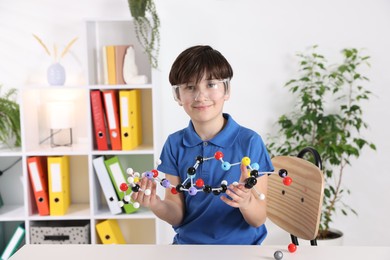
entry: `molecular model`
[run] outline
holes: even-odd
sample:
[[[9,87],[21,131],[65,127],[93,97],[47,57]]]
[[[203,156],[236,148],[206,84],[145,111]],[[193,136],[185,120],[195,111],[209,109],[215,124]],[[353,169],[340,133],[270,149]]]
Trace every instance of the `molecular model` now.
[[[171,184],[168,179],[162,178],[164,179],[159,178],[159,172],[155,169],[143,173],[142,175],[138,172],[134,172],[132,168],[128,168],[126,172],[130,176],[126,179],[128,183],[122,183],[120,186],[121,191],[125,194],[123,201],[119,201],[121,207],[126,203],[131,203],[136,209],[140,206],[138,202],[131,202],[131,195],[132,193],[142,191],[148,196],[152,193],[150,189],[142,190],[139,184],[140,178],[147,178],[156,181],[163,187],[170,190],[174,194],[185,192],[188,192],[189,195],[194,196],[199,192],[212,193],[216,195],[226,192],[229,183],[225,180],[222,181],[219,187],[212,187],[209,185],[205,185],[203,180],[199,178],[195,180],[197,168],[203,163],[211,159],[215,159],[221,162],[221,167],[223,171],[228,171],[233,166],[241,164],[245,165],[250,170],[248,179],[247,177],[243,183],[234,182],[233,185],[243,184],[248,189],[254,189],[261,200],[265,200],[265,195],[257,191],[254,187],[256,184],[258,178],[267,174],[274,174],[274,172],[259,172],[259,163],[253,163],[252,165],[249,157],[243,157],[241,161],[233,164],[223,160],[224,154],[218,150],[213,157],[205,158],[197,155],[195,164],[187,169],[187,177],[183,182],[176,185]],[[283,180],[284,185],[288,186],[292,183],[292,179],[287,176],[288,172],[284,169],[279,170],[279,175]],[[129,188],[131,188],[131,192],[130,194],[126,194]],[[157,165],[161,164],[161,161],[157,161]]]

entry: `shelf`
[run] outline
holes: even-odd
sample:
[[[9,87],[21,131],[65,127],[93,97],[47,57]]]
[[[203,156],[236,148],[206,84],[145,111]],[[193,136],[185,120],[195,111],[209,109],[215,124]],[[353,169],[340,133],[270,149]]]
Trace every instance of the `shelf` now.
[[[36,213],[28,217],[29,220],[65,220],[86,219],[90,219],[91,217],[90,207],[89,204],[71,204],[67,212],[64,216],[40,216]]]
[[[110,212],[92,163],[95,158],[102,156],[107,158],[117,156],[124,170],[130,167],[139,172],[148,171],[156,167],[155,162],[157,157],[156,152],[156,111],[158,107],[153,103],[156,99],[156,71],[152,69],[147,56],[143,51],[136,38],[132,20],[113,20],[89,20],[85,22],[86,30],[85,34],[86,52],[85,62],[88,81],[88,85],[78,86],[47,86],[47,83],[22,86],[19,88],[22,147],[16,149],[0,148],[0,170],[5,169],[10,165],[17,161],[15,165],[0,177],[0,191],[4,204],[0,209],[0,225],[8,230],[3,241],[8,240],[12,235],[13,229],[20,223],[24,223],[26,227],[26,244],[30,243],[30,227],[36,224],[47,222],[53,224],[77,221],[90,224],[90,240],[92,244],[101,244],[94,226],[105,219],[114,219],[118,221],[127,243],[141,244],[154,244],[159,243],[157,218],[150,210],[143,208],[132,214],[123,213],[115,215]],[[92,90],[127,90],[139,88],[141,100],[142,144],[132,150],[98,150],[95,141],[94,126],[92,116],[90,94]],[[50,157],[69,156],[70,188],[71,203],[65,215],[59,216],[39,216],[27,163],[29,157]],[[139,74],[145,75],[148,79],[147,84],[111,85],[103,84],[103,69],[102,48],[106,45],[124,45],[132,44],[135,50],[136,61]],[[67,132],[60,132],[54,135],[57,125],[63,125],[70,126],[59,129],[72,129],[72,144],[68,146],[62,146],[52,147],[51,139],[62,140]]]
[[[24,219],[24,206],[22,205],[2,205],[4,206],[0,208],[0,221],[23,221]]]
[[[104,219],[154,219],[156,218],[154,214],[149,209],[141,208],[136,212],[131,214],[127,214],[121,213],[123,214],[114,215],[110,214],[109,210],[107,209],[100,210],[94,214],[94,218],[97,219],[101,220]]]

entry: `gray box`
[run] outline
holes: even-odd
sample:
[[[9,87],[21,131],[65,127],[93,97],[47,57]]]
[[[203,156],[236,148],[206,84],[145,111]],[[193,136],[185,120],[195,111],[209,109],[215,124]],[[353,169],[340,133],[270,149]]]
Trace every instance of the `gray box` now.
[[[33,244],[90,244],[90,222],[70,221],[39,221],[32,224],[30,228],[30,243]]]

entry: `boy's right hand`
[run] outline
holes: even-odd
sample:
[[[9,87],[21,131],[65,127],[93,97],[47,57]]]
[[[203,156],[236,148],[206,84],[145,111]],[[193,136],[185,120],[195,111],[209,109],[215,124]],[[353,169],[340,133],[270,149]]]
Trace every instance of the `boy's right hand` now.
[[[140,185],[140,190],[137,192],[133,192],[132,197],[133,200],[139,203],[140,203],[141,206],[145,207],[152,208],[161,200],[159,196],[156,193],[156,182],[153,180],[143,177],[138,184]],[[147,191],[146,193],[144,192],[148,190],[150,190],[150,194],[149,195]]]

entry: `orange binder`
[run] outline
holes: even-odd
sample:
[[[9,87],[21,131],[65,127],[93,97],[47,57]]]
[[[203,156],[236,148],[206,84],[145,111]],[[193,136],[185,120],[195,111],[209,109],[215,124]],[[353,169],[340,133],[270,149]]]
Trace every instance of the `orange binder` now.
[[[111,149],[114,150],[121,150],[121,138],[119,120],[118,105],[117,96],[117,92],[114,90],[104,90],[103,93],[105,108],[106,117],[108,125],[111,144]]]
[[[90,92],[91,100],[92,116],[94,128],[96,145],[98,150],[108,150],[107,136],[106,127],[104,119],[104,112],[103,103],[100,90],[93,90]]]
[[[47,158],[43,156],[37,157],[29,157],[27,160],[28,167],[28,171],[35,199],[38,210],[39,216],[45,216],[50,214],[49,207],[48,181],[47,168]]]

